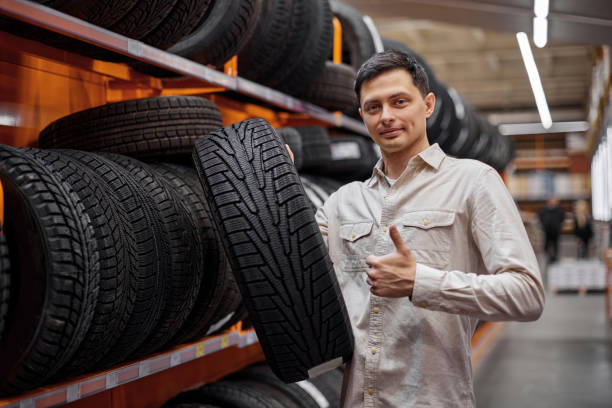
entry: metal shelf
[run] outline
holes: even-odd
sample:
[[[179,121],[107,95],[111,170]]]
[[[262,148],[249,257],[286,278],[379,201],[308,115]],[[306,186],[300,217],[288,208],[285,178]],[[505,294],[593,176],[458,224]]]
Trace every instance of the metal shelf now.
[[[138,361],[128,363],[110,370],[79,377],[69,381],[52,386],[48,386],[10,398],[0,400],[0,408],[44,408],[82,401],[84,406],[92,407],[90,402],[83,399],[141,380],[145,387],[153,388],[159,383],[166,391],[154,397],[160,405],[186,388],[215,380],[257,361],[262,361],[264,357],[254,331],[241,331],[237,329],[227,333],[210,337],[188,345],[180,346],[165,352],[159,353]],[[195,368],[197,374],[193,380],[185,384],[183,378],[177,381],[173,378],[176,374],[168,370],[174,367],[184,366],[192,362],[198,364]],[[223,364],[208,364],[223,351],[227,351],[227,355],[222,356]],[[132,404],[124,405],[120,403],[119,406],[139,406]],[[214,372],[205,373],[206,367]],[[154,374],[165,374],[155,378]],[[146,399],[142,396],[138,396],[142,400]],[[233,347],[237,349],[227,350]]]
[[[288,110],[306,114],[312,117],[337,127],[342,127],[364,135],[368,134],[364,125],[359,121],[336,112],[331,112],[317,106],[243,78],[231,76],[179,56],[158,49],[136,40],[123,36],[50,8],[24,0],[1,0],[0,5],[0,13],[28,23],[98,46],[165,69],[243,94]]]

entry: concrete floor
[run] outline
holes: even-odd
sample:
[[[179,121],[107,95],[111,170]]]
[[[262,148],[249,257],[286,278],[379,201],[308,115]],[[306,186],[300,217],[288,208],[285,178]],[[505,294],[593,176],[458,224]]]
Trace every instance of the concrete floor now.
[[[600,294],[589,294],[582,296],[575,294],[559,294],[555,295],[548,293],[544,314],[536,323],[507,323],[498,341],[474,369],[477,406],[481,408],[515,408],[519,407],[548,408],[579,408],[612,407],[612,324],[605,322],[604,296]]]

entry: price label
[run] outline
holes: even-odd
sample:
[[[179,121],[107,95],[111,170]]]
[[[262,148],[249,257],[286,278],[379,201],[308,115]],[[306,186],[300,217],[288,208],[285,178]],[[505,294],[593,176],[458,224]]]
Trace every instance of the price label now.
[[[204,343],[202,342],[203,343],[198,343],[196,346],[196,358],[203,356],[205,352]]]
[[[225,348],[229,346],[229,336],[227,335],[223,335],[221,339],[221,348]]]

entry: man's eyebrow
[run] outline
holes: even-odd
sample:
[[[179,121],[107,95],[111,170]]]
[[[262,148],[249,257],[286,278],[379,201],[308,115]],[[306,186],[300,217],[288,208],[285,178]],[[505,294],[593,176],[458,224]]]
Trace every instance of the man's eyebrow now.
[[[396,98],[400,96],[410,96],[410,93],[405,91],[400,91],[389,96],[387,99],[391,99]],[[370,99],[366,99],[363,103],[364,106],[369,103],[376,102],[380,101],[379,100],[379,98],[372,98]]]

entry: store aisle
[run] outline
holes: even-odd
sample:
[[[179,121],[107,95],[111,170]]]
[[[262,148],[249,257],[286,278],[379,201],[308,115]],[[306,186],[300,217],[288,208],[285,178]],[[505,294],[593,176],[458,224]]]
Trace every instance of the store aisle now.
[[[574,294],[548,295],[544,312],[539,321],[531,323],[506,323],[499,340],[474,368],[476,401],[479,408],[514,408],[518,407],[551,408],[579,408],[612,407],[612,325],[605,322],[604,307],[604,296],[600,294],[589,294],[585,296]]]

